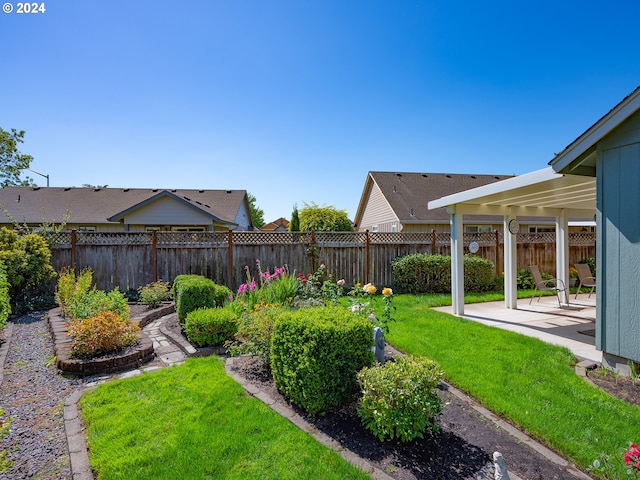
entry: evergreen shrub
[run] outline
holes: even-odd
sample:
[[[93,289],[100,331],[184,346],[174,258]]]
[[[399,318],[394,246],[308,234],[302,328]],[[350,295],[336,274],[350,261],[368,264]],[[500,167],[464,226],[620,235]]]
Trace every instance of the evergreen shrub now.
[[[176,310],[180,324],[184,325],[185,320],[188,313],[201,308],[205,308],[222,307],[231,294],[231,292],[226,286],[216,285],[212,280],[199,275],[178,275],[174,281],[173,287]]]
[[[185,333],[189,341],[199,347],[213,346],[220,345],[227,341],[231,340],[238,330],[237,315],[233,309],[227,308],[205,308],[192,311],[187,314],[184,326]]]
[[[351,399],[358,390],[357,372],[373,363],[373,328],[368,319],[353,313],[343,307],[313,307],[290,311],[283,311],[275,323],[271,348],[271,366],[275,385],[289,400],[312,415],[322,415],[339,407]]]
[[[394,290],[398,293],[451,293],[451,256],[424,254],[411,254],[395,258],[392,262],[392,268],[394,280]],[[494,266],[491,261],[475,256],[464,255],[464,287],[467,292],[479,292],[491,290],[495,287]]]

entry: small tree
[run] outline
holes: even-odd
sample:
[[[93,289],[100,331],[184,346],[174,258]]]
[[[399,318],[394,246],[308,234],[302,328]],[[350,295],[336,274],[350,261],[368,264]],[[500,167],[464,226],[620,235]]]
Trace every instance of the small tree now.
[[[289,224],[289,231],[292,232],[296,232],[300,231],[300,225],[299,214],[297,205],[294,205],[293,212],[292,210],[291,220]]]
[[[264,211],[256,205],[256,197],[250,193],[247,194],[249,204],[252,222],[253,226],[257,229],[262,228],[265,224],[264,215]]]
[[[328,206],[320,207],[314,203],[308,204],[305,203],[304,207],[300,210],[299,215],[300,231],[307,231],[313,230],[318,231],[353,231],[353,226],[346,210],[339,210],[333,206]]]
[[[0,188],[7,186],[15,186],[17,185],[26,186],[34,184],[32,179],[28,177],[24,180],[20,179],[22,170],[29,168],[32,156],[21,153],[17,147],[19,143],[23,143],[24,131],[18,131],[12,128],[10,133],[0,128]]]

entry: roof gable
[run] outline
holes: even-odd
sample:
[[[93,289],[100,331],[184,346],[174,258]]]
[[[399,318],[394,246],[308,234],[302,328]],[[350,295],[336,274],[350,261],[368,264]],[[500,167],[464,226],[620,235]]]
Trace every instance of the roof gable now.
[[[165,190],[157,194],[146,199],[141,202],[113,215],[106,220],[116,222],[122,221],[127,217],[140,210],[151,206],[164,199],[168,199],[177,202],[182,206],[195,211],[199,214],[215,222],[222,223],[228,223],[211,213],[211,206],[197,202],[194,205],[193,202],[189,201],[184,197],[180,197],[172,193]]]
[[[595,176],[596,144],[640,109],[640,86],[639,86],[575,140],[554,157],[549,163],[556,172],[591,176]]]

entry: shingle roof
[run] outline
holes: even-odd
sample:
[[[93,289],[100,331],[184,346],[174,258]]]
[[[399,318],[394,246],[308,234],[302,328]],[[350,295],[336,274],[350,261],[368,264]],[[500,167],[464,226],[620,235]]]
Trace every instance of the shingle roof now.
[[[233,223],[246,195],[246,190],[207,190],[185,189],[95,188],[75,187],[66,188],[60,187],[6,187],[0,189],[0,203],[18,223],[40,224],[45,219],[50,222],[60,223],[65,217],[66,211],[71,212],[67,222],[74,224],[111,223],[106,220],[123,212],[138,204],[142,204],[162,192],[167,192],[203,211],[206,215],[218,218],[226,222]]]
[[[449,215],[444,209],[428,210],[428,202],[448,195],[509,178],[513,175],[462,174],[430,173],[400,172],[369,172],[367,186],[372,181],[376,183],[387,201],[397,216],[401,223],[437,223],[449,221]],[[366,186],[356,219],[362,214],[363,201],[368,193]]]

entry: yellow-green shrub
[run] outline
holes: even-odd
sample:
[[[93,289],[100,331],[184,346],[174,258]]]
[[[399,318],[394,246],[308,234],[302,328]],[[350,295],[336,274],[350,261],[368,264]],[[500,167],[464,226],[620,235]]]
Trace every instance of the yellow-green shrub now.
[[[120,316],[115,311],[103,311],[93,316],[72,320],[68,326],[68,335],[72,337],[71,354],[77,357],[84,358],[96,356],[136,344],[138,340],[136,333],[140,330],[138,326],[127,319]]]
[[[396,439],[402,442],[407,442],[417,437],[422,438],[425,431],[436,432],[440,429],[437,421],[442,409],[440,397],[435,390],[441,379],[443,372],[437,363],[431,360],[406,356],[398,358],[395,362],[388,362],[382,366],[378,365],[361,370],[357,375],[363,393],[358,408],[358,412],[364,426],[382,441],[389,439]]]
[[[184,328],[185,333],[189,341],[200,347],[220,345],[229,340],[231,340],[238,329],[237,320],[237,315],[235,311],[229,308],[209,308],[205,309],[199,309],[188,313],[185,321]]]

